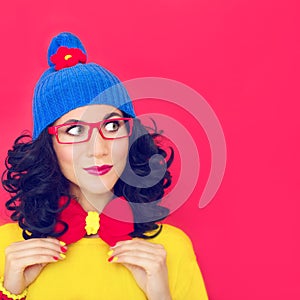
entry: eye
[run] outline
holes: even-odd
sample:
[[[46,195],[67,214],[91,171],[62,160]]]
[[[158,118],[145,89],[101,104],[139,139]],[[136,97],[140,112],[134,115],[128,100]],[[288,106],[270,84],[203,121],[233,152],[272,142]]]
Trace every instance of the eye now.
[[[110,120],[109,121],[105,123],[104,127],[107,132],[113,132],[117,131],[120,127],[120,121],[116,120],[117,121]]]
[[[75,125],[71,126],[66,129],[66,133],[73,136],[79,136],[85,133],[85,126],[77,124],[78,125]]]

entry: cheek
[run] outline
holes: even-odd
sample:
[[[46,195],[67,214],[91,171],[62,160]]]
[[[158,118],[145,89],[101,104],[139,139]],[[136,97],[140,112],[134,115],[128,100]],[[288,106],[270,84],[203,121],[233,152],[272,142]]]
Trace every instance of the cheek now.
[[[73,147],[70,145],[54,145],[54,149],[57,157],[60,168],[63,174],[67,177],[69,177],[70,174],[69,174],[71,170],[73,173],[74,166],[75,165],[73,165],[76,160],[76,152],[79,152],[77,151],[73,151]]]
[[[117,141],[116,141],[112,144],[111,151],[112,159],[115,164],[119,164],[123,166],[125,166],[127,158],[128,152],[128,140],[126,139],[121,139]]]

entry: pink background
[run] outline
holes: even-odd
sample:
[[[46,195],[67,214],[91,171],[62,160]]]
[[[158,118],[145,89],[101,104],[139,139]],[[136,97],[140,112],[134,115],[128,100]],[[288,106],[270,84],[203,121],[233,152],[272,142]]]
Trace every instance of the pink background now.
[[[0,87],[1,110],[0,143],[0,161],[4,161],[7,150],[18,135],[25,129],[31,129],[31,99],[33,86],[46,65],[45,55],[51,37],[61,31],[72,31],[82,38],[89,54],[89,60],[100,63],[114,72],[123,80],[148,76],[165,77],[185,83],[202,94],[214,110],[222,125],[227,143],[228,157],[226,171],[222,184],[212,202],[203,209],[198,209],[198,203],[207,179],[210,165],[209,148],[204,134],[196,135],[201,161],[201,171],[198,184],[188,201],[178,210],[169,217],[167,221],[182,228],[191,236],[207,287],[210,298],[214,300],[267,299],[300,299],[299,270],[299,174],[299,60],[300,46],[298,1],[224,0],[215,1],[207,0],[159,0],[61,1],[14,0],[2,2],[0,15],[1,57]],[[8,195],[1,189],[0,194],[1,202],[6,200]],[[1,162],[0,171],[5,170]]]

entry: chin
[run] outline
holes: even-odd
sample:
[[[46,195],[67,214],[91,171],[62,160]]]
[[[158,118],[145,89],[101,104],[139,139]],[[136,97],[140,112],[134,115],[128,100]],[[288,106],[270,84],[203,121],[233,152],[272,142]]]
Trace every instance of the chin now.
[[[114,186],[114,184],[106,184],[101,181],[102,182],[97,181],[97,182],[91,184],[91,182],[88,184],[83,184],[79,187],[84,191],[93,194],[106,194],[112,191]]]

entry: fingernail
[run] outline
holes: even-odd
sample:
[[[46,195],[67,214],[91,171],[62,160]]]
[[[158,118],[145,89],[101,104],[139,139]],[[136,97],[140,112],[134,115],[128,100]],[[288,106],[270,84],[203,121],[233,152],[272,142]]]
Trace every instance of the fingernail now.
[[[57,261],[59,258],[57,256],[53,256],[53,259]]]
[[[61,241],[59,241],[59,242],[61,246],[65,246],[67,244],[65,242]]]
[[[109,258],[108,261],[111,262],[115,262],[119,259],[118,258],[117,256],[113,256]]]
[[[66,257],[66,255],[62,253],[59,254],[62,259],[65,259]]]
[[[107,254],[108,256],[112,256],[112,255],[114,252],[114,250],[110,250]]]
[[[67,250],[67,248],[62,246],[63,247],[60,247],[61,250],[64,254]]]

